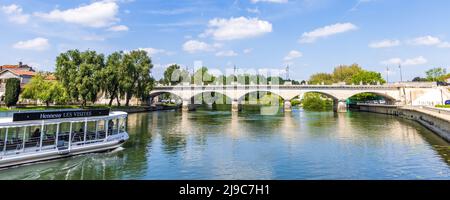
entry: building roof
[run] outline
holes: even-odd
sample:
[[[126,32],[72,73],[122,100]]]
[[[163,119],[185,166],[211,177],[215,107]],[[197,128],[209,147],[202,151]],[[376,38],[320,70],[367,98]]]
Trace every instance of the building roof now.
[[[1,74],[7,71],[8,71],[18,76],[32,76],[36,75],[36,72],[32,71],[25,70],[19,69],[7,69],[0,72],[0,74]]]
[[[8,69],[19,69],[31,71],[34,71],[33,68],[27,65],[22,65],[24,64],[20,63],[17,65],[4,65],[0,66],[0,71],[2,71]]]

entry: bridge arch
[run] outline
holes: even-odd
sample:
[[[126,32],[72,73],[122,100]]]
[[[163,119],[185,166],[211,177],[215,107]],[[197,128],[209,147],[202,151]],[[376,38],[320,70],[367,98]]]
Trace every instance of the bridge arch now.
[[[358,95],[366,94],[370,94],[381,97],[385,100],[386,103],[384,104],[388,104],[392,105],[396,103],[397,101],[398,100],[394,97],[388,94],[380,92],[372,91],[360,91],[362,92],[358,92],[354,93],[346,99],[351,99],[352,97],[356,97]]]
[[[232,102],[232,97],[228,96],[225,92],[216,91],[212,90],[208,90],[204,91],[200,91],[193,93],[189,99],[192,105],[193,104],[201,104],[205,103],[210,104],[231,104]]]
[[[263,93],[264,95],[268,93],[275,95],[280,99],[284,101],[286,99],[282,95],[277,92],[275,92],[268,90],[252,90],[250,91],[245,91],[244,93],[237,95],[239,96],[235,99],[237,100],[239,104],[242,104],[242,102],[249,94],[249,101],[251,102],[257,99],[262,97],[258,95],[260,94],[258,93]]]
[[[149,95],[150,98],[152,102],[153,102],[155,98],[161,95],[162,95],[166,94],[171,95],[180,100],[184,99],[182,97],[182,96],[176,93],[169,91],[157,91],[155,92],[151,92]]]
[[[310,90],[312,91],[306,91],[301,94],[301,99],[303,99],[304,95],[310,93],[315,93],[323,95],[334,100],[338,100],[340,99],[337,95],[324,91],[316,90],[318,91],[314,90]]]

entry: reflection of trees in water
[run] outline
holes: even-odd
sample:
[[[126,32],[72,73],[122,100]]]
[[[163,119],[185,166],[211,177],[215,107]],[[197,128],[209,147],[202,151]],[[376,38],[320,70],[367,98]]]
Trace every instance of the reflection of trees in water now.
[[[183,113],[173,112],[168,112],[162,113],[156,112],[151,114],[157,116],[157,121],[158,127],[151,130],[158,130],[161,137],[162,146],[164,151],[169,154],[174,154],[181,150],[185,148],[186,144],[186,133],[180,127],[180,119],[181,117],[182,123],[186,123],[186,121],[183,121],[183,116],[180,115]],[[188,125],[187,123],[183,125]]]

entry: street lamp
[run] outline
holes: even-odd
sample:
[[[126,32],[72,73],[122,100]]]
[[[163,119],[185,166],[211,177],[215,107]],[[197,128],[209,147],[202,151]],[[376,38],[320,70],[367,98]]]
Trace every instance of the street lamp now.
[[[399,64],[400,76],[400,82],[403,82],[402,71],[401,64]]]

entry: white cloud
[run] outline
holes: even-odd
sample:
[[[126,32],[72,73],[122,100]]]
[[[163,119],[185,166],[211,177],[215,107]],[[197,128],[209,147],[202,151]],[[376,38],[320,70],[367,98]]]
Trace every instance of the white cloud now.
[[[428,35],[429,36],[426,36],[415,38],[409,42],[413,45],[417,45],[432,46],[437,45],[441,43],[441,40],[439,38]]]
[[[20,41],[13,45],[13,48],[17,49],[26,50],[31,50],[42,51],[48,49],[50,46],[48,39],[38,37],[34,39],[26,41]]]
[[[117,32],[128,31],[129,29],[127,26],[123,25],[116,25],[118,26],[113,26],[108,29],[108,31]]]
[[[287,54],[284,58],[284,61],[291,61],[295,59],[303,56],[304,55],[300,52],[295,50],[293,50],[289,52],[288,55]]]
[[[261,11],[257,8],[252,8],[254,9],[250,8],[245,9],[247,10],[247,12],[255,14],[259,14],[260,12]]]
[[[381,40],[383,41],[378,41],[370,43],[369,46],[371,48],[385,48],[398,46],[402,43],[398,40]]]
[[[239,55],[235,52],[231,50],[227,50],[229,51],[220,51],[215,54],[216,56],[223,57],[231,57]]]
[[[300,43],[312,43],[321,38],[325,38],[329,36],[346,32],[354,30],[358,29],[356,28],[358,27],[351,23],[336,23],[338,24],[331,25],[316,29],[310,32],[305,32],[300,39]]]
[[[8,16],[8,20],[14,23],[20,24],[24,24],[28,22],[29,20],[29,15],[27,14],[23,14],[23,8],[15,4],[12,4],[8,6],[3,6],[1,7],[1,11]]]
[[[252,52],[254,50],[251,48],[246,48],[248,49],[244,49],[243,52],[244,54],[248,54]]]
[[[112,25],[119,20],[115,17],[118,13],[119,8],[118,4],[114,1],[110,0],[100,1],[94,2],[90,4],[71,9],[63,10],[56,9],[48,13],[35,13],[34,15],[49,21],[53,21],[71,23],[80,25],[84,26],[97,28],[106,27]]]
[[[209,21],[209,28],[201,36],[212,36],[216,40],[232,40],[248,38],[259,36],[268,33],[272,32],[272,25],[269,21],[260,20],[257,18],[252,18],[240,17],[238,18],[222,19],[216,18]]]
[[[271,3],[286,3],[289,1],[287,0],[251,0],[252,3],[264,2]]]
[[[435,46],[441,48],[450,48],[450,42],[444,41],[437,37],[436,37],[428,35],[426,36],[418,37],[408,41],[408,42],[410,45],[423,46]]]
[[[450,42],[443,42],[437,46],[440,48],[450,48]]]
[[[149,56],[153,56],[158,54],[171,55],[174,53],[163,49],[150,48],[150,47],[148,48],[138,48],[138,50],[141,50],[146,51]]]
[[[392,58],[388,60],[380,62],[382,63],[380,64],[387,65],[405,65],[403,66],[420,65],[425,64],[428,62],[427,59],[422,56],[418,56],[420,57],[406,59],[404,60],[400,58]]]
[[[217,48],[221,46],[218,44],[211,45],[197,40],[189,40],[183,44],[183,50],[189,53],[206,52],[213,51]]]

